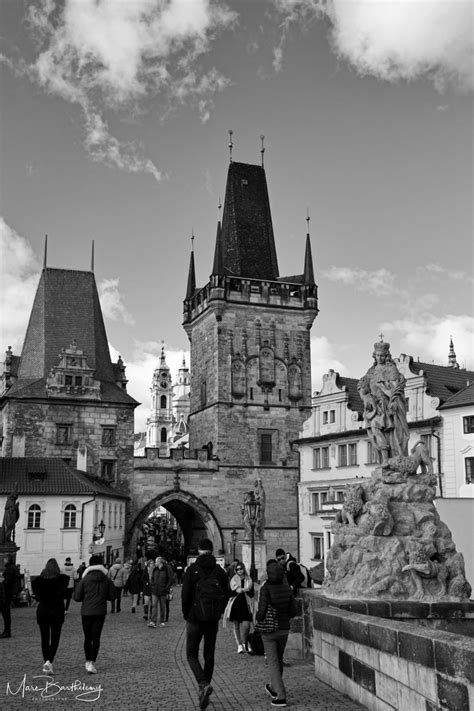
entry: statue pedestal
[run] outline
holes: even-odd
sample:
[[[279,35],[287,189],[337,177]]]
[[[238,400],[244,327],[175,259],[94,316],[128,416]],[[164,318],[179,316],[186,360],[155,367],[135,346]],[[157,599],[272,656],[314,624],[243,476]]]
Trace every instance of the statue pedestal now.
[[[16,564],[16,552],[20,549],[15,542],[6,542],[4,543],[0,543],[0,572],[3,572],[4,566],[4,561],[5,557],[10,556]]]
[[[255,561],[255,565],[257,572],[257,580],[259,580],[266,569],[267,551],[267,544],[265,540],[258,539],[254,541]],[[241,541],[242,551],[242,561],[244,564],[248,573],[250,574],[251,560],[251,541],[246,540]]]

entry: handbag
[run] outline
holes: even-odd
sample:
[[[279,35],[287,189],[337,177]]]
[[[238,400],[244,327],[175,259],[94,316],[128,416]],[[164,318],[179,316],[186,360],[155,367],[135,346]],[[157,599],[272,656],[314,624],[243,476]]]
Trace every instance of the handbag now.
[[[172,591],[169,591],[167,595],[167,599],[168,601],[172,601],[173,599],[173,595]]]
[[[262,633],[269,633],[274,632],[278,630],[278,620],[277,611],[275,607],[269,602],[267,608],[264,619],[255,623],[255,628]]]

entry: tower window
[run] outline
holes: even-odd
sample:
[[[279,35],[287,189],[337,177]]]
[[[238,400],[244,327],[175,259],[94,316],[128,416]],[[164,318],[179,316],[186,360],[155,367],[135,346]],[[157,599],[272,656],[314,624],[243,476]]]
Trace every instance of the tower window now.
[[[474,483],[474,457],[468,457],[466,458],[465,459],[465,465],[466,483],[469,484]]]
[[[166,409],[167,405],[167,397],[164,395],[163,394],[160,398],[160,408],[162,409]]]
[[[64,528],[76,528],[76,506],[72,504],[67,504],[64,510]]]
[[[101,460],[101,477],[107,481],[113,481],[115,477],[115,466],[116,462],[113,460]]]
[[[201,406],[205,406],[207,402],[207,388],[206,381],[202,381],[200,390],[201,398]]]
[[[160,440],[162,443],[166,443],[167,441],[167,429],[164,427],[162,427],[160,433]]]
[[[259,447],[259,458],[261,464],[272,463],[274,462],[278,448],[278,440],[277,438],[278,434],[277,430],[260,430],[258,433],[259,441],[258,439]]]
[[[75,386],[77,387],[81,387],[82,385],[82,376],[75,376],[74,381]]]
[[[474,433],[474,416],[466,416],[464,417],[463,418],[463,430],[464,434],[467,434]]]
[[[56,445],[69,445],[71,441],[71,425],[67,424],[58,424],[56,427]]]
[[[102,427],[102,446],[111,446],[115,445],[116,437],[116,431],[114,427]]]

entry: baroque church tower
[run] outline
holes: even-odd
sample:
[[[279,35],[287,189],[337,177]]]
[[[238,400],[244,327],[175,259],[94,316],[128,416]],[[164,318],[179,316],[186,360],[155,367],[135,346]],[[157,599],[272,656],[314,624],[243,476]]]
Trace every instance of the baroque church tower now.
[[[256,478],[261,478],[265,486],[270,511],[267,515],[266,536],[271,541],[271,529],[281,529],[281,519],[286,517],[286,529],[296,528],[296,484],[298,480],[298,459],[291,445],[311,411],[310,329],[317,314],[317,288],[314,278],[310,240],[306,237],[303,274],[280,278],[277,260],[265,171],[262,166],[231,162],[228,171],[223,218],[218,222],[213,266],[209,281],[204,287],[196,288],[194,255],[192,251],[184,309],[184,327],[191,342],[191,402],[189,422],[191,451],[211,442],[213,454],[218,457],[220,470],[231,484],[238,484],[243,491],[251,489]],[[287,543],[297,546],[291,535]],[[242,491],[234,493],[240,498]]]
[[[166,362],[164,347],[162,345],[160,362],[153,375],[152,385],[150,389],[151,395],[151,410],[149,418],[147,420],[147,431],[146,442],[148,447],[159,447],[163,457],[169,455],[169,444],[172,434],[173,417],[172,410],[172,386],[170,369]]]

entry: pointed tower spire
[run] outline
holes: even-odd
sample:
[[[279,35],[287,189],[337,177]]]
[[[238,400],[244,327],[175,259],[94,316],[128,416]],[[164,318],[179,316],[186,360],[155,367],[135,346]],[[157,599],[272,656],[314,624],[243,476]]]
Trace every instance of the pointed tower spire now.
[[[47,246],[48,236],[46,233],[45,237],[44,248],[44,257],[43,268],[46,269],[47,267]]]
[[[185,299],[191,299],[196,289],[195,269],[193,244],[194,242],[194,234],[192,233],[191,241],[192,243],[192,247],[191,251],[189,268],[186,295]]]
[[[91,272],[94,273],[94,240],[92,240],[91,260]]]
[[[224,274],[222,248],[222,231],[220,217],[221,208],[222,208],[221,202],[219,199],[218,211],[219,209],[219,218],[217,226],[216,241],[215,246],[214,259],[211,276],[223,276]]]
[[[230,163],[232,163],[232,159],[233,141],[233,131],[231,130],[228,131],[229,135],[229,147],[230,159]]]
[[[264,140],[265,136],[263,134],[260,136],[261,142],[261,147],[260,151],[261,155],[261,165],[263,169],[264,167],[264,152],[265,154]]]
[[[304,283],[310,285],[314,285],[315,283],[313,265],[309,227],[310,218],[308,209],[306,218],[307,224],[306,246],[305,249],[304,272]]]
[[[456,359],[456,356],[453,343],[452,336],[450,336],[449,356],[448,359],[448,366],[457,369],[459,369],[459,365]]]

